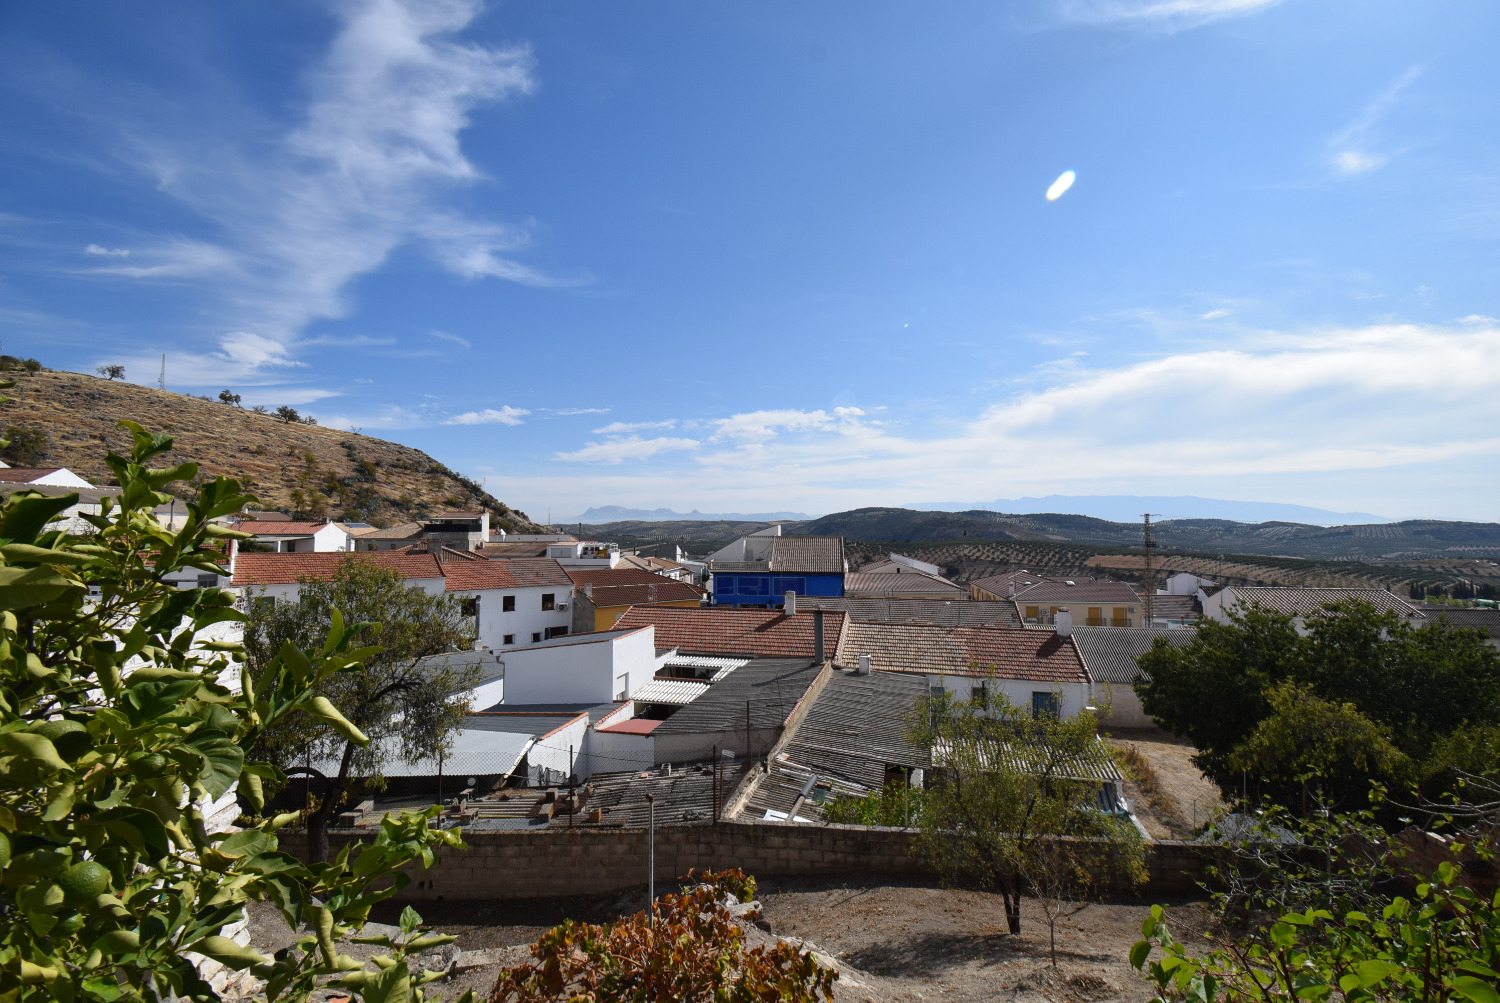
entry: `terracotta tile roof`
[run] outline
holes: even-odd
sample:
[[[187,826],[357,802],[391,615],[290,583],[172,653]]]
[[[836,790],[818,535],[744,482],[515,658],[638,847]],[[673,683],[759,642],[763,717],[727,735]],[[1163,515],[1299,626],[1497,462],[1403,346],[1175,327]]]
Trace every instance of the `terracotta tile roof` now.
[[[639,584],[659,584],[673,580],[654,572],[637,568],[617,568],[613,569],[568,569],[567,574],[577,585],[592,584],[597,588]]]
[[[1117,582],[1101,582],[1084,579],[1046,580],[1025,588],[1018,588],[1014,601],[1021,605],[1036,603],[1085,603],[1134,605],[1141,602],[1140,597],[1129,585]]]
[[[846,569],[844,554],[843,538],[835,536],[783,536],[774,538],[769,563],[769,571],[781,573],[843,573]]]
[[[504,560],[520,558],[534,558],[545,557],[546,551],[549,544],[542,542],[501,543],[487,542],[478,553],[483,557],[490,560]]]
[[[1152,614],[1154,618],[1171,620],[1192,619],[1201,616],[1202,610],[1201,604],[1196,596],[1172,595],[1156,595],[1151,597],[1152,603]],[[1140,609],[1144,615],[1144,596]]]
[[[409,522],[366,533],[362,538],[368,540],[408,540],[420,535],[422,531],[421,523]]]
[[[1078,652],[1071,640],[1049,632],[1001,627],[951,627],[905,624],[857,622],[851,624],[842,652],[841,665],[854,666],[860,654],[871,654],[873,668],[889,671],[978,676],[993,675],[999,678],[1044,682],[1085,683],[1089,680]]]
[[[686,583],[678,582],[657,575],[658,582],[602,587],[594,586],[590,600],[598,607],[612,607],[642,605],[657,603],[699,601],[707,595],[706,591]]]
[[[1325,604],[1354,600],[1372,604],[1378,612],[1393,612],[1404,618],[1422,619],[1423,615],[1417,608],[1387,590],[1358,588],[1245,587],[1231,586],[1238,599],[1237,605],[1244,607],[1254,604],[1292,616],[1305,617],[1326,615]],[[1231,601],[1225,596],[1225,606],[1231,605]]]
[[[918,592],[944,596],[967,597],[968,592],[965,588],[943,578],[909,571],[904,573],[888,572],[862,572],[850,573],[845,576],[844,588],[846,595],[867,595],[900,594]]]
[[[0,482],[14,482],[25,483],[55,473],[65,468],[36,468],[6,467],[0,469]]]
[[[1003,598],[1010,598],[1012,584],[1016,591],[1046,580],[1044,576],[1026,571],[1016,571],[999,575],[984,577],[969,583],[973,586]]]
[[[331,580],[344,561],[357,559],[371,561],[379,566],[393,569],[406,578],[437,578],[443,575],[434,556],[424,552],[371,552],[258,553],[241,553],[236,557],[233,586],[293,584],[303,580],[322,581]]]
[[[740,655],[773,658],[813,658],[813,615],[800,613],[790,618],[780,611],[714,608],[699,609],[658,606],[634,606],[621,615],[616,624],[617,629],[655,625],[657,648],[678,648],[685,653]],[[837,653],[844,637],[846,618],[844,614],[831,612],[824,615],[824,652],[831,656]]]
[[[241,531],[270,536],[311,536],[328,525],[328,522],[295,521],[291,520],[257,521],[243,521],[233,528]]]
[[[489,589],[506,589],[540,587],[554,587],[571,595],[573,582],[558,562],[548,558],[493,561],[468,558],[449,559],[445,556],[443,571],[447,578],[447,591],[475,591]]]
[[[959,599],[862,598],[861,597],[798,597],[798,611],[819,609],[846,611],[853,621],[899,622],[968,626],[1002,625],[1016,627],[1023,625],[1013,603],[1006,601]]]
[[[1471,608],[1423,604],[1417,607],[1430,623],[1434,624],[1446,617],[1451,626],[1482,631],[1491,639],[1500,639],[1500,609],[1476,607]]]

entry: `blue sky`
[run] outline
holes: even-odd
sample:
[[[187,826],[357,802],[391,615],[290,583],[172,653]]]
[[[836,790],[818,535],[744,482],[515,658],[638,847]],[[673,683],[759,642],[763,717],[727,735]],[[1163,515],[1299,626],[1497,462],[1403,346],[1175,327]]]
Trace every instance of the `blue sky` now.
[[[144,1],[0,6],[0,332],[4,351],[80,372],[119,361],[133,380],[153,384],[164,352],[170,389],[215,394],[221,388],[425,449],[535,516],[567,517],[592,505],[824,512],[863,505],[1062,494],[1191,494],[1406,515],[1495,520],[1500,314],[1496,255],[1500,224],[1500,7],[1480,1],[1436,5],[1357,0],[1066,0],[925,4],[871,0],[744,3],[414,0],[190,5]],[[1055,202],[1043,194],[1068,169],[1078,180]]]

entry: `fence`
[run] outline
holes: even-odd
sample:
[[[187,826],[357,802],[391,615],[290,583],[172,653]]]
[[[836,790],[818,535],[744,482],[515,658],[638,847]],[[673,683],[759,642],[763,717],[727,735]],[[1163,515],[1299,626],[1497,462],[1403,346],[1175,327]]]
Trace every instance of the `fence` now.
[[[614,892],[647,884],[648,832],[638,828],[582,828],[573,830],[464,832],[467,851],[446,851],[431,870],[413,870],[414,881],[401,894],[405,900],[471,900],[574,896]],[[931,880],[934,876],[908,852],[913,834],[908,830],[879,827],[724,821],[714,824],[658,825],[655,837],[655,879],[666,883],[694,868],[738,867],[758,877],[874,875]],[[1195,894],[1212,852],[1194,844],[1164,841],[1147,845],[1148,882],[1137,891],[1140,896],[1161,898]],[[299,833],[286,833],[282,840],[284,849],[298,855],[306,850]],[[350,840],[368,837],[346,831],[329,834],[333,852]]]

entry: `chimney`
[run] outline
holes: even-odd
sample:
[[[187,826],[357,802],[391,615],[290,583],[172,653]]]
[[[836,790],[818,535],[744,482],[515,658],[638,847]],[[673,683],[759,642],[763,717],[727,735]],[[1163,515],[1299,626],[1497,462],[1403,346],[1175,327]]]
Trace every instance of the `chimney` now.
[[[1067,608],[1059,608],[1054,615],[1055,632],[1058,636],[1065,637],[1070,636],[1072,631],[1072,620],[1071,611]]]
[[[585,597],[592,599],[593,591],[593,582],[587,582],[584,586],[583,593]]]
[[[813,616],[814,653],[816,661],[820,662],[824,661],[824,616],[822,610],[815,610]]]
[[[860,654],[858,657],[858,664],[854,675],[869,675],[871,670],[871,656],[868,654]]]
[[[440,540],[435,540],[429,537],[428,541],[428,550],[434,556],[437,563],[441,567],[443,560],[443,546]]]
[[[785,593],[784,606],[784,612],[787,617],[796,616],[797,610],[796,593],[789,591]]]

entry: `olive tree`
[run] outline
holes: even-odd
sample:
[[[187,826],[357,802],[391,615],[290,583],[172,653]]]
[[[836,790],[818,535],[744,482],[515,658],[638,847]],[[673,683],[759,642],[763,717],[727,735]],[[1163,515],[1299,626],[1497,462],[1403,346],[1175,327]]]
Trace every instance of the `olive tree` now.
[[[1085,712],[1066,719],[1016,706],[1001,694],[961,701],[942,693],[920,699],[908,727],[911,742],[933,749],[934,775],[924,797],[914,851],[950,882],[974,884],[1002,895],[1010,933],[1020,933],[1020,900],[1027,891],[1051,899],[1044,910],[1050,928],[1066,911],[1065,896],[1087,901],[1091,893],[1108,887],[1133,886],[1145,878],[1144,848],[1140,833],[1129,820],[1105,812],[1098,801],[1103,776],[1098,770],[1109,758],[1099,747],[1093,714]]]
[[[478,680],[478,668],[420,662],[423,657],[473,645],[473,619],[464,615],[461,599],[449,593],[431,595],[409,585],[397,572],[357,553],[343,560],[329,581],[303,581],[297,601],[271,602],[253,595],[245,639],[251,668],[272,663],[287,643],[302,647],[329,631],[336,616],[363,623],[356,641],[382,650],[365,658],[362,672],[327,676],[317,691],[336,705],[370,741],[360,743],[313,717],[288,718],[263,732],[257,751],[286,771],[308,768],[306,762],[337,764],[333,769],[310,768],[327,783],[308,821],[310,852],[316,861],[328,857],[327,825],[356,778],[374,778],[390,760],[412,763],[448,749],[468,707],[461,698]]]
[[[425,975],[411,973],[406,955],[435,943],[408,913],[384,960],[370,970],[337,949],[338,940],[364,924],[372,907],[411,880],[400,868],[414,862],[430,865],[439,846],[463,846],[455,834],[429,828],[431,813],[386,818],[375,841],[345,850],[331,863],[306,865],[279,849],[277,831],[297,816],[260,817],[263,783],[283,779],[277,768],[247,753],[291,717],[317,720],[359,745],[367,740],[322,693],[334,677],[357,675],[377,651],[355,644],[368,629],[333,615],[327,632],[305,648],[289,643],[254,669],[222,628],[244,620],[226,590],[177,588],[164,577],[188,567],[218,573],[224,537],[242,536],[213,522],[253,501],[225,477],[202,484],[180,531],[164,527],[152,514],[170,483],[194,479],[195,463],[154,470],[146,463],[172,448],[172,439],[121,421],[134,440],[130,455],[106,457],[121,492],[104,500],[87,537],[48,528],[78,497],[15,491],[0,507],[0,1000],[111,1001],[212,1000],[218,997],[205,960],[263,979],[266,999],[306,1001],[319,983],[359,988],[367,999],[420,1000]],[[269,958],[225,935],[249,901],[271,902],[290,926],[313,931]],[[238,827],[219,828],[205,809],[237,788],[253,814]]]

